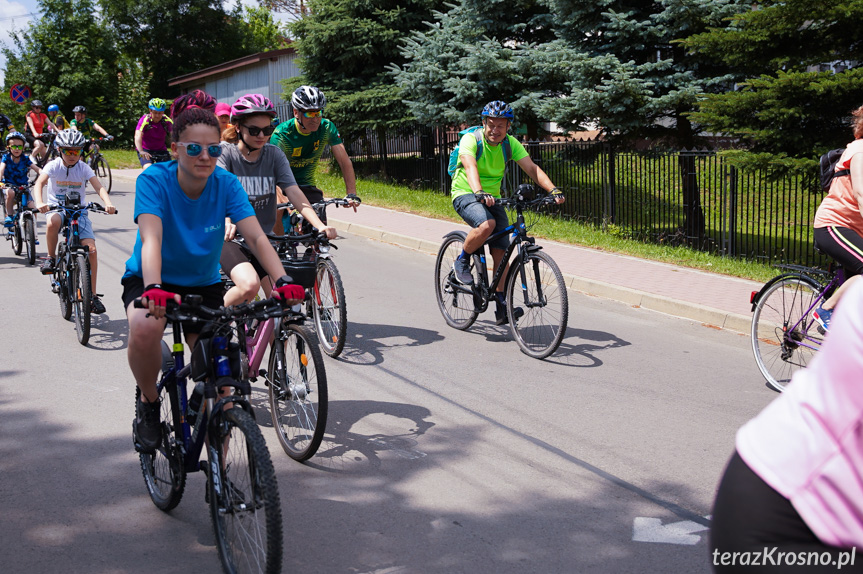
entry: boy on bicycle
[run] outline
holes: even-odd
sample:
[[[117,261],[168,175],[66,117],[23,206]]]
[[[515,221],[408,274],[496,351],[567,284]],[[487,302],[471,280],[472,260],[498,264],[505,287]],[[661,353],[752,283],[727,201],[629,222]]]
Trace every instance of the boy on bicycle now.
[[[91,141],[94,130],[107,139],[112,139],[104,129],[93,120],[87,117],[87,109],[83,106],[77,106],[73,108],[73,113],[75,117],[70,123],[70,129],[75,130],[83,134],[86,139],[83,149],[82,155],[86,156],[91,150],[95,152],[99,151],[99,146]]]
[[[112,214],[116,211],[109,198],[108,192],[90,167],[85,163],[79,161],[85,142],[85,136],[76,130],[62,130],[56,137],[55,144],[60,152],[60,157],[53,160],[46,165],[36,182],[34,192],[36,207],[43,213],[47,213],[53,205],[65,205],[65,198],[71,192],[78,192],[81,205],[86,205],[86,185],[88,181],[104,202],[107,213]],[[93,313],[100,314],[107,310],[97,294],[97,257],[95,239],[87,211],[83,211],[78,220],[81,243],[89,248],[92,294],[91,308]],[[49,258],[39,267],[43,274],[51,274],[54,270],[59,232],[64,223],[64,216],[60,213],[54,212],[47,216],[46,238]],[[43,201],[43,187],[47,181],[48,185],[47,202]]]
[[[170,139],[173,123],[172,119],[166,116],[167,103],[162,98],[153,98],[148,103],[149,112],[141,117],[137,124],[134,136],[134,142],[142,169],[148,168],[154,161],[153,155],[157,155],[157,162],[160,156],[170,158],[167,148]]]
[[[38,174],[42,171],[24,152],[26,140],[23,134],[13,131],[8,134],[5,139],[7,150],[0,161],[0,181],[13,186],[28,186],[28,171],[32,170]],[[5,192],[5,203],[7,216],[4,222],[5,227],[10,228],[14,225],[12,216],[16,199],[16,191],[8,188]],[[32,200],[28,204],[29,208],[35,207]]]
[[[454,172],[451,195],[455,210],[472,228],[467,235],[462,252],[454,263],[453,268],[456,281],[469,286],[474,282],[470,270],[471,255],[480,248],[496,229],[503,229],[509,225],[505,208],[495,204],[495,199],[501,199],[501,186],[505,173],[507,158],[515,161],[524,172],[543,189],[552,194],[558,204],[564,201],[563,193],[554,185],[542,169],[533,162],[521,143],[507,132],[515,115],[511,107],[503,101],[491,101],[482,110],[481,151],[475,133],[466,133],[459,142],[459,163]],[[495,293],[496,308],[495,317],[497,325],[507,324],[509,320],[506,314],[506,304],[503,291],[506,281],[501,280]],[[504,234],[489,245],[495,269],[499,267],[510,239]],[[511,150],[511,157],[505,158],[502,142],[508,138],[507,148]],[[517,319],[524,311],[516,308]],[[503,274],[505,279],[508,267]]]

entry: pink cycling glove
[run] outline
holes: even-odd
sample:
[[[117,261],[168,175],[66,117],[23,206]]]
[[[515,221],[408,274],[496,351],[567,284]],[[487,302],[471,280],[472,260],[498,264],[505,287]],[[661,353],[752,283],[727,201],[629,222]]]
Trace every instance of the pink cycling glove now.
[[[141,297],[146,297],[148,301],[152,301],[157,307],[165,307],[169,300],[175,300],[176,294],[163,290],[161,285],[156,284],[148,285]]]

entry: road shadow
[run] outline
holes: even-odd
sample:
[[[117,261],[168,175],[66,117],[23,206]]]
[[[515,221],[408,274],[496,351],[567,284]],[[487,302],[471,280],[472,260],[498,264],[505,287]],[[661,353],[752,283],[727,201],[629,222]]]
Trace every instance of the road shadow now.
[[[97,350],[108,351],[112,351],[126,348],[128,343],[128,321],[118,303],[115,315],[121,315],[122,319],[111,319],[108,313],[100,315],[91,315],[91,334],[88,346]]]
[[[388,349],[429,345],[444,339],[443,335],[434,330],[394,325],[361,323],[349,322],[347,328],[347,334],[345,347],[338,359],[346,363],[362,366],[371,366],[378,365],[384,362],[384,354]]]

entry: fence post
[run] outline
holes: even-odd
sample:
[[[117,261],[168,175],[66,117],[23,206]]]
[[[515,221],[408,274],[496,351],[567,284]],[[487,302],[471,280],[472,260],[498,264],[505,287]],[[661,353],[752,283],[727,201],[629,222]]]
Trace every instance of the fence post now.
[[[604,191],[605,199],[603,218],[603,224],[607,223],[615,223],[616,203],[615,183],[616,179],[615,174],[615,154],[612,145],[605,143],[602,148],[603,152],[606,156],[605,169],[603,174],[604,180],[602,183]]]
[[[726,172],[728,184],[729,200],[728,209],[729,211],[727,219],[728,223],[728,238],[727,255],[734,257],[737,253],[737,235],[736,231],[737,223],[737,209],[738,175],[736,166],[729,166]]]

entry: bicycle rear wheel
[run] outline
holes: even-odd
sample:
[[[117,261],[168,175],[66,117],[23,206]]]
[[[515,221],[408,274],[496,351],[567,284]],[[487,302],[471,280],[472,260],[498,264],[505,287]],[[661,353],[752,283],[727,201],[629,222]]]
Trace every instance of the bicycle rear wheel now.
[[[464,238],[451,236],[445,239],[438,251],[435,266],[435,292],[438,306],[447,324],[455,329],[464,330],[469,328],[475,321],[478,315],[472,295],[458,290],[453,275],[453,264],[462,251]],[[478,274],[476,269],[472,269],[475,285],[478,281]]]
[[[248,412],[236,405],[230,409],[221,411],[210,427],[209,450],[208,492],[211,518],[220,559],[225,573],[281,573],[283,544],[281,508],[277,481],[268,450],[259,428]]]
[[[271,348],[268,367],[270,411],[279,442],[286,453],[297,461],[305,461],[316,453],[325,433],[328,410],[328,395],[326,373],[320,349],[307,328],[293,324],[285,325],[283,332]]]
[[[328,259],[321,259],[318,263],[316,279],[311,304],[317,335],[324,352],[331,357],[338,357],[345,345],[347,325],[346,306],[343,284],[334,262]]]
[[[12,246],[13,250],[16,255],[20,255],[22,252],[22,247],[23,247],[21,226],[19,220],[15,220],[13,224],[12,233]]]
[[[176,507],[181,500],[184,492],[186,477],[183,456],[176,439],[172,408],[179,408],[175,385],[170,393],[164,385],[160,384],[158,390],[161,403],[161,414],[163,437],[155,452],[151,454],[139,453],[140,464],[147,489],[153,503],[161,510],[168,511]],[[136,406],[141,389],[136,389]]]
[[[35,222],[32,215],[24,218],[24,235],[23,239],[26,249],[26,257],[29,265],[35,265],[36,251],[35,247],[36,243],[35,234]]]
[[[72,293],[74,321],[78,340],[81,345],[86,345],[89,341],[91,321],[91,311],[92,299],[91,282],[89,260],[87,254],[76,254],[76,267],[73,277],[73,289]]]
[[[100,154],[94,160],[91,167],[107,190],[110,194],[112,187],[112,173],[108,161]]]
[[[524,353],[532,357],[540,359],[547,357],[559,347],[566,330],[568,319],[568,295],[562,274],[557,265],[551,257],[539,250],[528,255],[524,261],[510,270],[506,289],[507,309],[512,335]],[[523,315],[519,317],[518,308],[522,309]]]
[[[56,266],[53,276],[53,280],[57,287],[57,293],[59,298],[61,315],[67,321],[71,319],[72,309],[70,290],[71,285],[71,281],[67,274],[66,259],[62,249],[58,249],[58,254]]]
[[[809,312],[821,297],[822,287],[814,279],[801,275],[792,274],[778,278],[759,298],[752,318],[751,341],[756,363],[769,386],[778,391],[784,390],[795,372],[807,366],[815,355],[823,340],[823,336],[817,329],[818,325]]]

